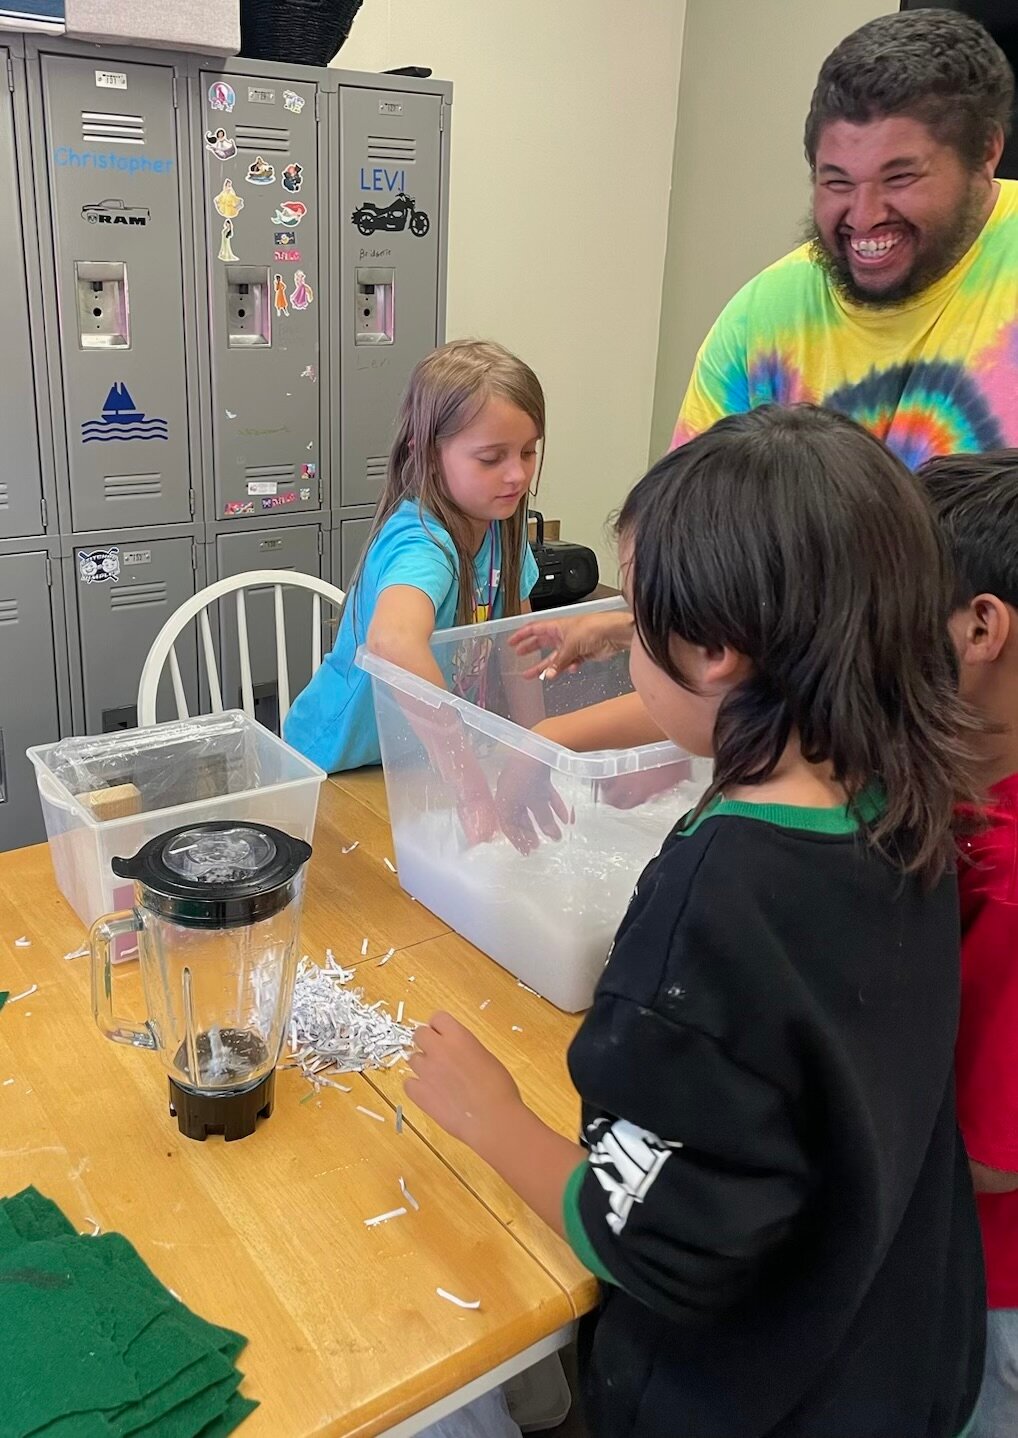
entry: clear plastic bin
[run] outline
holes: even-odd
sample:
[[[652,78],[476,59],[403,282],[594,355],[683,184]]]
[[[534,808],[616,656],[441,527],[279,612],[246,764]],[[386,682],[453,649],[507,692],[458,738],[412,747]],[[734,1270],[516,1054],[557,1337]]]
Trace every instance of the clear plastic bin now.
[[[529,731],[542,717],[574,711],[632,691],[626,653],[550,681],[521,679],[534,658],[520,659],[506,641],[529,615],[438,632],[431,645],[449,688],[448,693],[361,649],[356,662],[371,675],[399,877],[408,892],[510,972],[566,1012],[587,1007],[639,875],[678,819],[696,804],[710,780],[711,766],[668,743],[579,755]],[[443,779],[427,741],[431,715],[440,728],[457,718],[494,795],[509,765],[540,789],[552,785],[573,818],[556,842],[540,836],[540,846],[525,856],[501,832],[490,842],[468,846],[458,812],[459,790]],[[622,607],[621,600],[569,607],[569,616]]]
[[[133,887],[117,880],[110,869],[113,856],[132,857],[147,840],[173,828],[205,819],[261,820],[310,843],[324,772],[243,712],[228,712],[95,737],[70,738],[26,751],[35,769],[56,882],[61,892],[87,926],[104,914],[131,906]]]

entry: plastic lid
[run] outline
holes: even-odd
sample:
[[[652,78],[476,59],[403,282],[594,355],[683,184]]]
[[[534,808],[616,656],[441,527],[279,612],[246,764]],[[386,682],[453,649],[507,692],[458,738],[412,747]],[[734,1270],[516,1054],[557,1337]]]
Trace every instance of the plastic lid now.
[[[142,887],[139,904],[184,926],[206,928],[231,928],[260,921],[284,908],[295,894],[297,877],[311,856],[310,845],[270,826],[232,821],[215,821],[185,826],[152,838],[132,859],[114,858],[111,865],[116,876],[133,880]]]

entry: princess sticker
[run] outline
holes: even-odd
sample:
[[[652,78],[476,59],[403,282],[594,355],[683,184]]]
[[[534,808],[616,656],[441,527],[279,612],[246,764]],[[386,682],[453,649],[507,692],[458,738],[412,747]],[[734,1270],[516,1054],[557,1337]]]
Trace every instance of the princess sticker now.
[[[287,301],[287,291],[285,282],[281,274],[277,273],[274,276],[274,305],[277,316],[289,316],[289,311]]]
[[[223,188],[214,198],[214,204],[218,213],[226,219],[234,220],[244,207],[244,199],[236,193],[232,180],[228,178],[224,180]]]
[[[225,218],[222,228],[221,244],[218,256],[220,261],[229,262],[237,261],[237,257],[232,248],[232,239],[234,231],[233,220]]]
[[[295,286],[290,295],[290,304],[295,311],[305,311],[314,299],[312,287],[307,283],[306,276],[303,270],[298,269],[294,276]]]
[[[222,162],[234,157],[238,151],[235,141],[227,135],[224,129],[220,128],[216,130],[210,130],[205,133],[205,143],[206,149]]]
[[[300,192],[303,182],[303,168],[301,164],[294,162],[282,169],[282,185],[288,192],[295,193]]]
[[[275,171],[274,166],[265,161],[263,157],[259,155],[249,167],[245,178],[249,184],[265,185],[274,183],[275,177]]]

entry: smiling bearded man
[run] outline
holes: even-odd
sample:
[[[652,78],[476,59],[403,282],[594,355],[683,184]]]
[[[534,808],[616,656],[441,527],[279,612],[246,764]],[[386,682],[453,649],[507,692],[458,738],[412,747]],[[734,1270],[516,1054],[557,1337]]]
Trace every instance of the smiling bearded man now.
[[[676,446],[708,428],[720,417],[770,403],[814,402],[847,414],[872,431],[913,468],[937,454],[1018,446],[1018,182],[994,178],[1013,113],[1014,77],[1002,51],[978,22],[951,11],[923,10],[886,15],[863,26],[840,44],[822,66],[806,124],[805,147],[813,182],[813,208],[806,243],[749,282],[725,308],[701,349],[676,427]]]

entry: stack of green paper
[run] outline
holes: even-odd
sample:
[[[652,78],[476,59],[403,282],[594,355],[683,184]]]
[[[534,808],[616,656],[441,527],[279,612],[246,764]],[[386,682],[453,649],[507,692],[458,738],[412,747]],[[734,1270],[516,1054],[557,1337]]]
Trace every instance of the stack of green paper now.
[[[0,1425],[4,1438],[129,1438],[218,1438],[233,1431],[257,1405],[237,1392],[243,1376],[233,1365],[247,1339],[196,1317],[161,1285],[130,1244],[119,1234],[79,1236],[56,1205],[31,1188],[0,1202]]]

